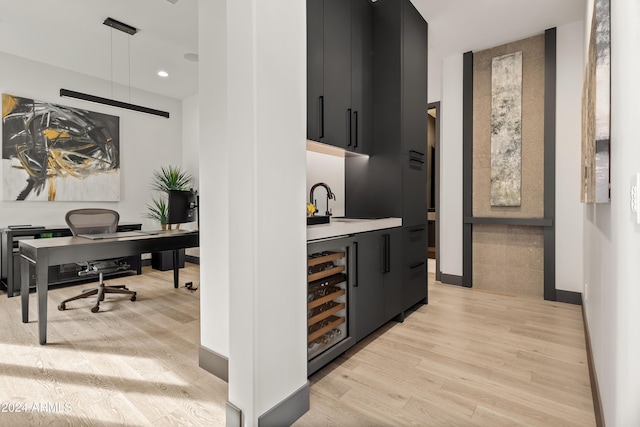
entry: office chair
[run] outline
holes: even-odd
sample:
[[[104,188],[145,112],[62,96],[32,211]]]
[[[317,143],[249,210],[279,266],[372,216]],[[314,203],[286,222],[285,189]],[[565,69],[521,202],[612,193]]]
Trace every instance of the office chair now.
[[[78,272],[79,276],[99,275],[99,284],[97,288],[88,289],[84,290],[81,294],[65,300],[58,305],[58,309],[62,311],[66,309],[66,303],[75,300],[85,298],[96,295],[96,300],[95,305],[91,307],[91,312],[95,313],[99,311],[99,303],[104,300],[105,293],[114,293],[131,295],[130,301],[136,301],[136,292],[129,290],[125,285],[105,286],[103,279],[104,273],[110,273],[130,269],[129,265],[120,259],[108,259],[78,263],[86,268]],[[65,217],[66,222],[74,236],[81,234],[92,234],[113,233],[117,231],[119,217],[119,213],[113,210],[96,208],[90,208],[86,209],[79,209],[68,211]]]

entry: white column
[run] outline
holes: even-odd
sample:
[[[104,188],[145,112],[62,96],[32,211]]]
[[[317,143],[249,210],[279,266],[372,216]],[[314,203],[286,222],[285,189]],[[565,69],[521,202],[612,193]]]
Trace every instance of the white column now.
[[[213,144],[201,153],[201,198],[206,224],[202,224],[202,289],[210,285],[211,293],[202,292],[202,345],[211,344],[211,349],[224,355],[225,328],[228,324],[229,402],[242,410],[246,426],[257,425],[258,418],[306,384],[306,225],[305,221],[306,61],[306,27],[305,2],[297,0],[262,1],[258,0],[219,0],[211,2],[200,0],[200,25],[218,28],[200,29],[201,75],[209,59],[217,71],[200,77],[201,127],[201,148]],[[228,317],[210,312],[219,309],[227,301]],[[225,271],[224,259],[227,263],[228,277],[213,268]],[[220,45],[222,38],[226,43],[226,53]],[[223,302],[214,301],[219,293]],[[226,16],[226,22],[220,22],[220,16]],[[222,254],[226,244],[228,257]],[[221,324],[205,323],[214,320]]]

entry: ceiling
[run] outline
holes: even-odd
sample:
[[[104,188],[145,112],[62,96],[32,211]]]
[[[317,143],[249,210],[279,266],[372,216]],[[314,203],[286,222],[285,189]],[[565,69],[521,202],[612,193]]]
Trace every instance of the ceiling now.
[[[179,99],[183,99],[198,92],[197,62],[186,61],[184,53],[198,53],[198,31],[197,0],[149,0],[0,0],[0,50],[5,52],[61,67],[114,82]],[[539,34],[548,28],[584,19],[586,0],[411,0],[429,23],[429,43],[432,53],[441,58],[471,50],[480,50]],[[101,24],[108,16],[137,28],[139,32],[132,37]],[[166,70],[170,77],[162,78],[157,75],[158,70]]]

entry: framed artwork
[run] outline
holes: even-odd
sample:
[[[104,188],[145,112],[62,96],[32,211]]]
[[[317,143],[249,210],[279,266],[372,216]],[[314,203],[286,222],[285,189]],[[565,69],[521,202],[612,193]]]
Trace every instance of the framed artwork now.
[[[610,31],[610,0],[595,0],[585,74],[582,101],[582,156],[581,201],[588,203],[608,203],[610,199],[610,58],[611,54]]]
[[[19,201],[28,200],[59,201],[118,201],[120,197],[120,164],[119,117],[10,95],[2,93],[2,161],[3,199]]]

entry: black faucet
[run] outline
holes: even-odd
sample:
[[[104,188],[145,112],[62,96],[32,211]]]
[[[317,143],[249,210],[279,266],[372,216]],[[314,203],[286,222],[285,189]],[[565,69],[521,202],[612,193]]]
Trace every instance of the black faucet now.
[[[327,195],[326,210],[325,214],[328,216],[332,215],[331,214],[328,203],[329,199],[337,200],[336,199],[336,197],[334,193],[333,193],[328,185],[324,183],[316,183],[311,187],[310,194],[310,203],[317,207],[316,203],[314,199],[314,192],[317,187],[323,187],[326,189]]]

